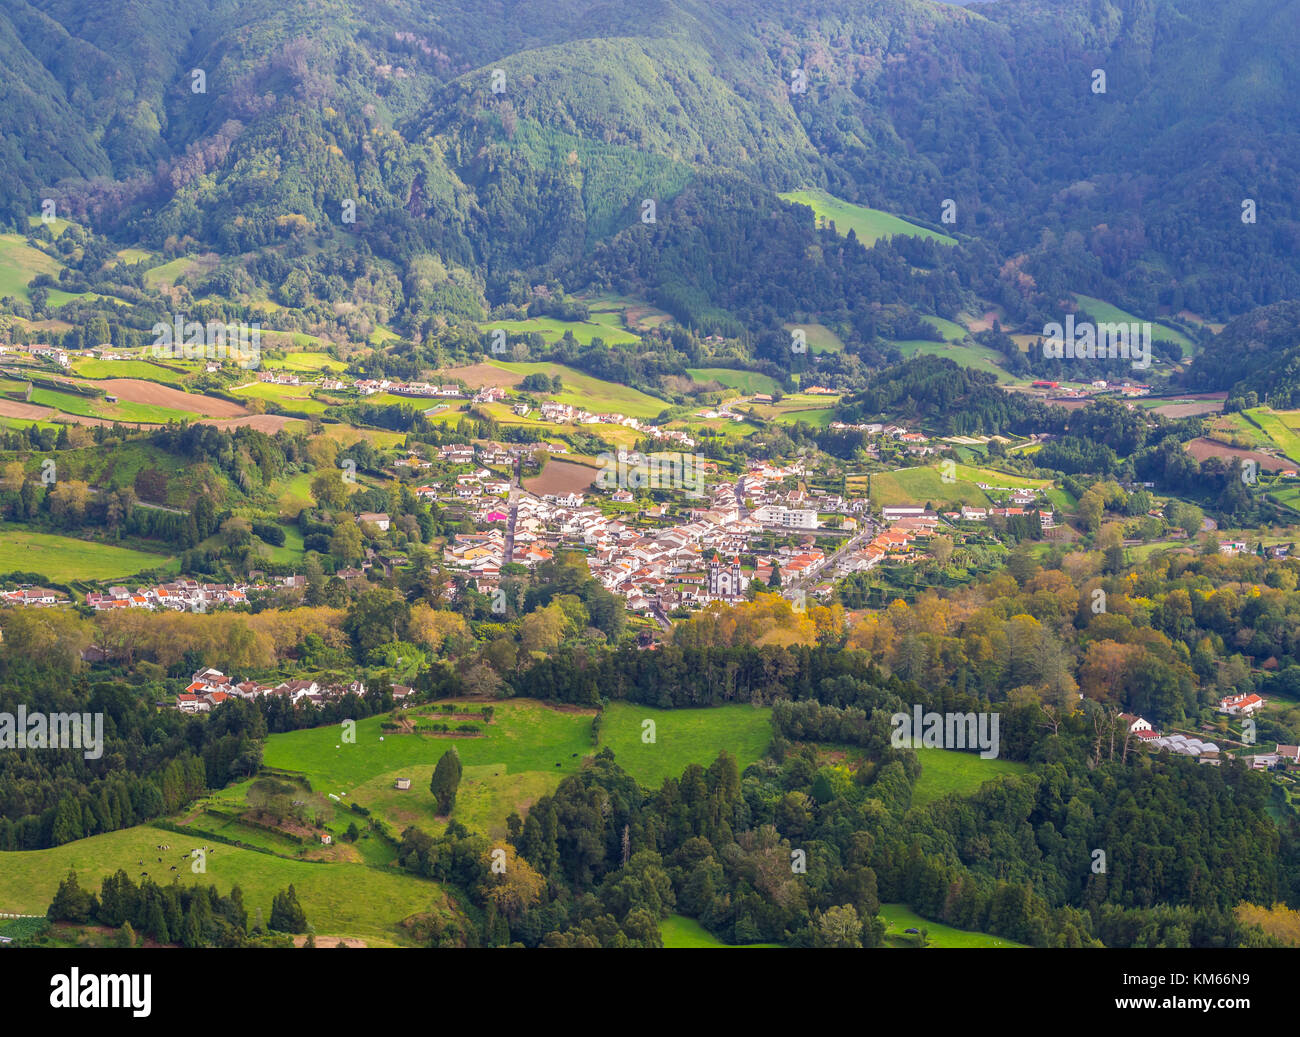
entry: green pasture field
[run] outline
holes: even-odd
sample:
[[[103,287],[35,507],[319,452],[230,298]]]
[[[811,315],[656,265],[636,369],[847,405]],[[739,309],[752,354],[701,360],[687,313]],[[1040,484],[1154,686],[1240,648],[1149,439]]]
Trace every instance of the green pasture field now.
[[[782,193],[778,196],[784,200],[810,207],[817,216],[833,221],[839,234],[846,235],[851,228],[860,242],[869,247],[881,238],[904,235],[935,239],[945,245],[956,245],[955,239],[909,222],[888,212],[847,202],[820,190],[812,189]]]
[[[925,315],[921,318],[941,332],[945,341],[952,342],[960,341],[968,337],[968,330],[960,324],[934,315]]]
[[[926,466],[914,468],[872,473],[871,479],[873,506],[924,504],[929,500],[938,506],[963,504],[976,507],[986,507],[992,504],[987,494],[972,482],[960,479],[952,483],[943,483],[939,468]],[[867,479],[863,476],[849,480],[854,492],[865,492]]]
[[[85,358],[72,361],[71,371],[78,376],[90,379],[132,378],[151,381],[177,388],[182,388],[186,373],[165,367],[142,359],[104,360]]]
[[[771,394],[780,387],[776,380],[764,374],[727,368],[697,368],[686,370],[692,379],[700,383],[716,382],[745,394],[762,393]]]
[[[232,395],[244,398],[257,398],[276,403],[285,409],[312,415],[323,414],[326,410],[326,405],[311,397],[312,390],[311,386],[296,386],[259,382],[254,382],[231,390]]]
[[[388,733],[379,728],[385,717],[371,717],[357,722],[355,745],[340,742],[338,728],[330,727],[309,729],[268,736],[264,757],[267,766],[304,773],[319,792],[348,793],[379,775],[424,764],[432,767],[447,749],[455,746],[463,765],[500,764],[513,774],[539,770],[564,774],[578,771],[583,757],[593,752],[590,731],[592,711],[560,710],[529,700],[516,699],[491,703],[496,707],[495,721],[476,737]]]
[[[672,320],[671,314],[650,305],[642,299],[609,293],[594,293],[578,297],[588,304],[590,313],[615,313],[621,317],[621,327],[636,332],[659,326]]]
[[[210,842],[205,874],[194,874],[180,856],[203,842],[201,836],[189,836],[144,824],[43,850],[0,853],[0,910],[12,913],[42,913],[48,906],[61,880],[75,867],[81,886],[97,892],[103,878],[121,869],[138,882],[142,871],[164,886],[175,877],[183,884],[216,885],[222,894],[240,885],[252,924],[258,911],[269,921],[272,896],[292,883],[310,923],[319,935],[348,935],[379,943],[408,943],[397,923],[411,915],[446,908],[446,895],[438,884],[393,868],[375,868],[353,863],[312,863]],[[172,849],[160,852],[156,846],[166,844]]]
[[[844,343],[832,330],[819,323],[785,324],[786,331],[802,330],[805,334],[805,339],[808,351],[813,354],[832,352],[844,352]]]
[[[86,541],[64,536],[31,531],[7,522],[0,530],[0,572],[36,572],[55,582],[109,580],[129,576],[144,570],[175,567],[176,559],[165,555],[151,554],[110,544]]]
[[[1064,513],[1072,512],[1077,507],[1077,499],[1064,489],[1047,489],[1044,494],[1055,509]]]
[[[305,553],[303,534],[296,525],[284,526],[285,542],[282,546],[267,546],[269,560],[278,564],[301,564]]]
[[[428,788],[434,766],[446,749],[455,747],[465,770],[452,817],[472,829],[498,837],[511,810],[523,813],[539,798],[554,791],[563,777],[576,772],[597,749],[591,740],[592,710],[558,709],[530,700],[496,701],[494,721],[475,736],[384,732],[379,717],[358,721],[356,744],[341,743],[337,728],[319,728],[269,736],[265,756],[267,766],[303,773],[317,791],[339,795],[343,803],[358,802],[400,828],[410,824],[438,832],[446,819],[438,817]],[[732,753],[741,769],[760,758],[770,740],[769,710],[742,705],[690,710],[659,710],[616,701],[606,709],[599,748],[611,747],[617,763],[642,785],[656,788],[666,777],[678,777],[690,762],[708,766],[722,749]],[[657,727],[655,744],[641,742],[642,720],[653,719]],[[411,789],[395,789],[398,777],[411,778]],[[405,714],[418,720],[432,710],[431,706]],[[453,729],[463,720],[447,720]],[[477,709],[477,701],[461,707]]]
[[[965,796],[974,793],[984,784],[1004,775],[1018,775],[1028,773],[1030,769],[1026,763],[1001,759],[982,759],[976,753],[934,748],[916,749],[923,770],[913,790],[912,807],[923,806],[950,794]]]
[[[538,799],[555,791],[563,777],[563,769],[511,772],[502,763],[465,765],[462,760],[463,772],[451,818],[472,830],[496,839],[506,837],[506,818],[514,811],[523,816]],[[438,834],[445,828],[448,818],[440,816],[429,788],[435,763],[426,763],[385,772],[358,786],[348,795],[347,802],[355,801],[400,830],[412,825],[431,834]],[[398,790],[394,783],[398,777],[411,779],[411,788]]]
[[[690,763],[708,767],[724,749],[734,757],[740,770],[761,758],[771,741],[770,709],[743,705],[727,705],[707,708],[662,710],[620,701],[610,703],[606,708],[601,731],[601,748],[609,747],[614,753],[616,762],[643,786],[656,789],[668,777],[678,778]],[[642,741],[645,720],[654,721],[655,742]]]
[[[572,368],[556,363],[488,361],[492,366],[508,372],[520,379],[531,373],[545,373],[552,377],[558,374],[562,379],[563,391],[556,396],[546,395],[560,402],[596,412],[617,412],[629,417],[648,418],[655,417],[668,407],[668,403],[632,388],[591,376]]]
[[[886,924],[885,941],[889,947],[920,947],[920,937],[906,934],[905,929],[912,928],[927,931],[928,947],[939,948],[1015,948],[1024,946],[1004,938],[978,932],[958,929],[922,918],[903,904],[881,904],[878,915]]]
[[[806,409],[788,408],[778,408],[776,413],[770,419],[780,424],[795,424],[799,422],[803,422],[816,428],[826,428],[835,418],[836,412],[834,408],[815,407]]]
[[[1142,319],[1106,301],[1075,292],[1074,297],[1076,304],[1098,323],[1143,323]],[[1195,351],[1195,344],[1182,332],[1157,322],[1152,322],[1152,340],[1167,341],[1176,344],[1185,358]]]
[[[175,284],[181,277],[191,274],[211,271],[217,267],[219,260],[215,254],[206,254],[202,256],[182,256],[152,268],[144,273],[144,281],[147,287],[152,288]]]
[[[1039,490],[1044,490],[1052,485],[1052,480],[1031,478],[1007,473],[991,468],[957,464],[955,468],[955,474],[958,480],[974,483],[983,482],[990,485]]]
[[[780,944],[764,944],[730,945],[721,941],[702,926],[698,921],[679,915],[671,915],[659,924],[664,949],[698,948],[734,948],[738,949],[761,948],[778,948]]]
[[[1014,381],[1013,376],[1000,363],[1002,357],[997,351],[973,342],[936,342],[928,340],[897,340],[892,343],[906,359],[918,356],[930,356],[947,358],[962,366],[993,374],[1000,384]]]
[[[109,404],[102,396],[94,397],[36,387],[32,390],[29,402],[54,408],[68,414],[134,423],[153,423],[164,424],[169,421],[196,420],[201,418],[200,414],[168,407],[125,401]]]
[[[1272,411],[1270,407],[1256,407],[1241,412],[1264,432],[1268,439],[1291,460],[1300,462],[1300,437],[1288,423],[1282,413]],[[1294,416],[1299,412],[1288,412]]]
[[[39,274],[46,273],[56,276],[62,265],[49,255],[29,245],[21,234],[0,234],[0,297],[10,296],[30,302],[27,284]]]
[[[347,365],[326,353],[314,352],[287,352],[283,358],[267,358],[262,361],[262,368],[302,372],[317,372],[322,371],[337,372],[345,370]]]
[[[49,221],[47,225],[52,236],[56,239],[60,237],[72,222],[59,216]],[[32,215],[28,217],[28,226],[33,229],[39,226],[44,222],[42,216]]]
[[[531,333],[539,334],[549,343],[557,342],[567,332],[571,332],[575,340],[582,345],[588,345],[598,337],[607,345],[614,346],[638,343],[640,337],[623,328],[621,314],[610,311],[592,313],[589,321],[565,321],[548,317],[533,317],[520,320],[502,320],[482,324],[481,329],[486,332],[504,328],[509,338],[520,338]]]

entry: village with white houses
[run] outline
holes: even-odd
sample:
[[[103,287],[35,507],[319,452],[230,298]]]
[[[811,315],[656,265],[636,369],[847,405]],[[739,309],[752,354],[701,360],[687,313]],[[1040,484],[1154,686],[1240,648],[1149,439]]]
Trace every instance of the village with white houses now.
[[[738,479],[701,457],[686,460],[700,471],[700,485],[644,507],[627,508],[639,499],[627,484],[599,485],[565,493],[539,494],[512,488],[508,479],[484,466],[504,464],[523,452],[516,446],[462,444],[440,447],[436,460],[472,469],[417,488],[420,496],[447,506],[462,505],[482,531],[456,534],[444,547],[444,563],[472,577],[481,592],[494,589],[507,562],[531,566],[566,548],[582,551],[594,576],[608,589],[623,596],[630,610],[657,618],[714,601],[743,600],[751,581],[768,588],[777,572],[783,589],[793,584],[805,593],[829,593],[831,584],[815,582],[835,553],[835,575],[869,570],[886,559],[908,561],[941,526],[961,537],[960,524],[986,522],[991,515],[1008,517],[1036,512],[1045,529],[1055,525],[1050,506],[1033,490],[987,487],[991,494],[1005,493],[1007,507],[936,513],[921,505],[888,507],[874,513],[866,499],[804,489],[812,473],[801,464],[783,466],[754,461]],[[671,455],[625,453],[610,462],[632,472]],[[743,573],[735,560],[743,555],[754,559]],[[396,463],[420,468],[429,462],[416,458]],[[788,541],[767,551],[761,545],[774,539]]]
[[[830,596],[836,579],[885,565],[905,565],[926,558],[935,537],[989,542],[996,522],[1032,519],[1045,540],[1069,531],[1042,488],[977,481],[988,506],[937,507],[931,500],[873,505],[868,492],[827,492],[822,457],[779,464],[751,458],[739,472],[692,452],[699,444],[692,434],[612,411],[598,411],[501,387],[319,375],[312,378],[288,370],[260,370],[257,382],[357,393],[362,398],[384,393],[433,400],[426,414],[444,412],[452,403],[505,405],[515,417],[536,419],[543,437],[519,443],[474,439],[437,445],[412,444],[384,457],[384,468],[419,497],[461,521],[441,545],[441,565],[483,594],[494,592],[513,566],[531,568],[564,552],[579,552],[599,584],[623,599],[630,613],[661,627],[713,602],[738,603],[757,589],[778,591],[796,600]],[[97,612],[127,609],[194,611],[248,607],[251,592],[302,591],[304,576],[251,574],[246,582],[219,584],[184,578],[140,586],[114,585],[85,594],[84,605]],[[933,436],[894,422],[830,423],[830,432],[862,434],[864,457],[896,472],[1000,437]],[[284,695],[290,704],[323,702],[365,688],[358,682],[325,684],[306,678],[263,684],[201,669],[175,700],[182,713],[204,713],[227,698]],[[587,458],[576,458],[558,427],[611,426],[634,433],[639,450],[619,448],[602,457],[616,476],[606,480]],[[1147,747],[1218,764],[1222,750],[1216,741],[1187,734],[1160,734],[1142,717],[1124,715],[1132,739]],[[6,604],[45,607],[69,604],[69,595],[50,588],[24,586],[0,592]],[[771,403],[771,397],[757,392],[696,412],[703,420],[745,421],[742,405]],[[1281,746],[1249,757],[1253,768],[1274,770],[1298,761],[1300,748]],[[588,473],[558,490],[553,480],[519,477],[552,463]],[[333,573],[346,581],[361,579],[376,564],[390,572],[386,556],[368,547],[366,562]],[[1257,695],[1221,702],[1221,715],[1246,718],[1265,704]],[[355,520],[373,533],[387,533],[392,523],[388,513],[356,510]],[[66,351],[28,348],[46,362],[68,367]],[[665,484],[635,475],[657,465],[671,476]],[[1218,548],[1225,556],[1246,551],[1245,541],[1224,540]],[[1147,387],[1095,384],[1091,390],[1123,389],[1128,396]],[[104,347],[101,359],[127,358]],[[808,394],[834,394],[815,385]]]

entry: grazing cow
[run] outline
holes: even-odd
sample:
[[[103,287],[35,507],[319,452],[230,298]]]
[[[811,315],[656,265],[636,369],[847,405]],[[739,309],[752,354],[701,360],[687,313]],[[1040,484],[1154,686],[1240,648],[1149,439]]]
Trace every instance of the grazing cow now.
[[[160,857],[156,860],[158,860],[158,863],[162,863],[162,858]]]
[[[178,870],[177,869],[177,867],[175,866],[171,866],[169,870],[174,871]]]

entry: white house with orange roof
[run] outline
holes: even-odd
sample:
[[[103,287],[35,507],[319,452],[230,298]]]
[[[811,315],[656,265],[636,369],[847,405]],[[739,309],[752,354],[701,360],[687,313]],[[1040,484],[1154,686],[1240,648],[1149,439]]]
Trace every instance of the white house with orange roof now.
[[[1257,694],[1251,693],[1232,696],[1221,699],[1219,705],[1219,712],[1234,716],[1248,716],[1262,708],[1267,702]]]

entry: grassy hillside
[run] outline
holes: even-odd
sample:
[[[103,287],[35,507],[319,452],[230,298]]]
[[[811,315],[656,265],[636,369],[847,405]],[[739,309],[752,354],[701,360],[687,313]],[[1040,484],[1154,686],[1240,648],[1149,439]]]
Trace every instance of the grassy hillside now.
[[[672,915],[660,922],[660,930],[664,949],[699,948],[735,948],[739,949],[780,947],[780,944],[757,944],[735,945],[727,944],[719,940],[705,929],[698,921],[679,915]]]
[[[902,904],[881,904],[878,917],[886,922],[886,945],[892,947],[921,947],[921,937],[904,932],[908,927],[925,931],[925,946],[936,948],[1014,948],[1024,946],[1004,938],[967,930],[962,930],[922,918]]]
[[[948,358],[962,366],[992,374],[1001,383],[1008,383],[1016,380],[1001,364],[1001,356],[997,351],[970,341],[961,342],[949,340],[942,342],[921,339],[893,341],[894,345],[906,360],[916,356],[935,356]]]
[[[176,560],[170,556],[147,553],[110,544],[80,540],[70,537],[26,530],[9,524],[0,529],[0,572],[36,572],[55,582],[109,580],[129,576],[144,570],[158,568],[174,569]]]
[[[1099,323],[1143,323],[1143,319],[1110,303],[1089,296],[1075,293],[1074,298],[1079,307]],[[1195,344],[1182,332],[1157,322],[1152,322],[1152,340],[1172,342],[1178,346],[1183,356],[1189,356],[1195,349]]]
[[[519,320],[503,320],[482,324],[482,330],[504,329],[507,333],[508,342],[529,334],[538,334],[549,343],[554,343],[568,333],[581,345],[589,345],[595,337],[602,339],[606,345],[632,344],[639,341],[639,337],[621,327],[617,313],[593,313],[593,319],[588,321],[564,321],[547,317],[536,317]]]
[[[819,219],[834,222],[838,233],[845,236],[852,229],[858,240],[868,247],[880,239],[897,235],[908,235],[934,239],[946,245],[956,245],[955,239],[912,223],[888,212],[848,202],[820,190],[811,189],[780,193],[783,200],[810,207]]]
[[[519,362],[489,361],[490,366],[515,376],[515,385],[530,373],[545,373],[552,377],[560,375],[563,383],[562,393],[544,395],[575,407],[596,411],[612,411],[639,418],[654,418],[668,406],[666,402],[626,386],[594,377],[560,364]]]
[[[26,286],[36,276],[43,273],[57,275],[61,265],[51,257],[27,244],[20,234],[0,234],[0,297],[9,296],[25,300],[31,299]]]
[[[912,806],[923,806],[949,794],[968,795],[976,791],[984,784],[1001,776],[1028,773],[1028,764],[998,758],[982,759],[974,753],[943,749],[918,749],[922,770],[921,775],[914,788]]]
[[[43,913],[68,869],[75,868],[82,886],[97,891],[103,877],[121,868],[138,881],[142,871],[164,886],[174,878],[184,884],[215,884],[223,894],[236,884],[241,887],[252,924],[259,909],[264,920],[269,919],[272,896],[292,883],[309,921],[319,934],[357,936],[376,943],[403,943],[399,922],[410,915],[447,908],[446,897],[440,885],[395,869],[378,869],[359,864],[304,862],[219,844],[209,847],[204,875],[194,875],[180,858],[202,840],[146,824],[73,842],[52,849],[0,853],[0,911],[15,913]],[[172,847],[165,852],[155,848],[162,844]]]
[[[591,750],[591,711],[558,710],[530,700],[514,699],[495,704],[498,714],[479,737],[456,737],[433,734],[390,734],[379,729],[384,716],[357,721],[355,746],[339,740],[338,728],[314,728],[270,736],[266,741],[265,763],[269,766],[303,773],[317,790],[336,794],[351,793],[374,778],[423,766],[431,768],[445,751],[454,747],[465,767],[496,767],[503,773],[543,772],[560,777],[576,771]],[[429,783],[427,779],[418,794],[429,796]],[[420,710],[417,718],[430,710]]]
[[[688,374],[696,381],[701,383],[716,382],[746,394],[761,393],[771,393],[780,387],[772,377],[760,373],[726,368],[688,368]]]
[[[667,777],[679,777],[687,765],[693,763],[708,766],[723,749],[733,756],[741,770],[762,756],[771,740],[770,709],[739,705],[728,705],[704,709],[659,710],[624,702],[612,702],[606,709],[601,734],[601,748],[611,748],[618,764],[644,786],[657,788]],[[653,721],[655,742],[642,741],[646,721]]]

